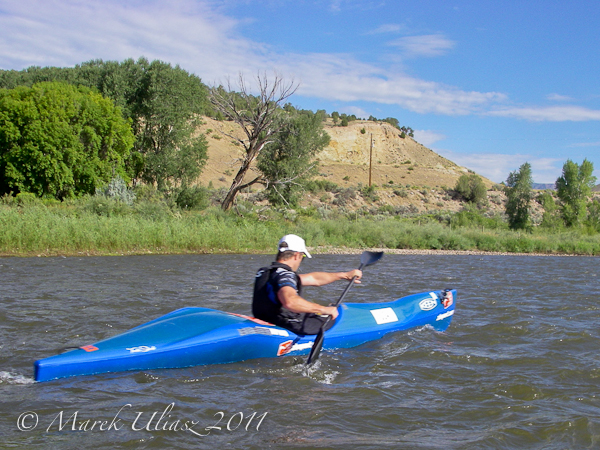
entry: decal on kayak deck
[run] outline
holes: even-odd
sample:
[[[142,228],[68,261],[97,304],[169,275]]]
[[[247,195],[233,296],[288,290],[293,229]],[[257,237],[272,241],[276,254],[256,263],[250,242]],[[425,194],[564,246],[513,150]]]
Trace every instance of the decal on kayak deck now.
[[[99,350],[99,348],[93,345],[86,345],[81,347],[80,348],[87,352],[91,352]]]
[[[454,314],[454,310],[452,310],[438,315],[436,319],[436,321],[439,321],[447,318],[452,316]]]
[[[239,334],[243,336],[246,335],[257,334],[271,336],[271,335],[289,337],[289,332],[285,330],[281,329],[261,327],[246,327],[238,329]]]
[[[420,309],[424,311],[429,311],[433,309],[437,306],[437,297],[432,291],[430,294],[431,298],[427,298],[422,300],[419,304]]]
[[[374,318],[377,324],[383,324],[396,322],[399,320],[392,307],[384,308],[374,310],[370,310],[370,311]]]
[[[446,309],[452,305],[453,303],[453,295],[451,291],[447,291],[443,300],[442,303],[445,309]]]
[[[314,341],[309,342],[301,344],[294,344],[295,341],[289,340],[280,344],[277,352],[277,356],[281,356],[291,352],[296,351],[308,349],[312,348]]]
[[[138,347],[127,348],[125,349],[130,351],[130,353],[148,352],[149,351],[156,350],[156,347],[154,346],[136,346]]]

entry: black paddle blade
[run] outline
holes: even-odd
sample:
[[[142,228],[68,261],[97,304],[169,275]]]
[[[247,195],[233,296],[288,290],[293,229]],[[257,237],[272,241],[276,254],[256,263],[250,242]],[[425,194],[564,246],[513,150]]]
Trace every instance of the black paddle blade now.
[[[317,335],[314,343],[305,365],[308,366],[317,360],[320,354],[323,345],[324,339],[324,330],[322,326]]]
[[[361,260],[360,261],[362,266],[367,266],[376,263],[383,256],[384,252],[378,252],[364,251],[361,256]]]

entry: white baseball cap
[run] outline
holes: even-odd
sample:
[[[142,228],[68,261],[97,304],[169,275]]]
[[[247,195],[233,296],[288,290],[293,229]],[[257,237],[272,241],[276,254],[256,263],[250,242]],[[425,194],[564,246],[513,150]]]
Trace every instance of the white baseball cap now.
[[[279,251],[291,251],[303,253],[309,258],[313,258],[312,257],[306,248],[304,239],[298,236],[293,234],[289,234],[281,238],[278,245]]]

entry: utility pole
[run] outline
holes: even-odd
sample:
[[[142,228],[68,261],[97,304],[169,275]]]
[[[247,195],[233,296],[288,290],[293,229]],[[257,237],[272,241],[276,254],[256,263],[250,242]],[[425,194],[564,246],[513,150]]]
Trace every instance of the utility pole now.
[[[371,138],[370,145],[370,149],[369,168],[369,179],[368,186],[371,187],[372,183],[372,161],[373,145],[373,141],[372,132],[370,136]]]

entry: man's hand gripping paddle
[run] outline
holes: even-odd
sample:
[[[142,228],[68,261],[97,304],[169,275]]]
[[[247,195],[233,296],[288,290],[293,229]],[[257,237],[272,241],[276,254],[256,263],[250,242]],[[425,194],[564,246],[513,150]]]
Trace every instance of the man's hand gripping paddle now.
[[[308,366],[315,362],[318,358],[322,348],[324,340],[324,330],[331,319],[331,316],[328,316],[325,322],[320,329],[318,333],[312,348],[305,365]],[[363,267],[374,264],[383,256],[383,252],[374,252],[366,251],[361,254],[361,263],[358,269],[362,270]],[[350,288],[354,283],[357,277],[355,275],[347,286],[340,297],[332,306],[336,307],[340,305]]]

